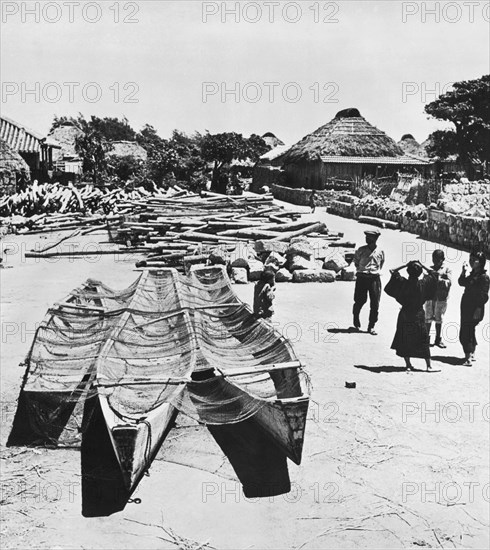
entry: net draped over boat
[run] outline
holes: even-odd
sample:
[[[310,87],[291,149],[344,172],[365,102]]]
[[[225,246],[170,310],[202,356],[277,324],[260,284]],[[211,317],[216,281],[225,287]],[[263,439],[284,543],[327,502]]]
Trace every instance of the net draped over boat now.
[[[254,316],[246,305],[238,300],[222,267],[195,268],[187,277],[171,269],[147,270],[125,290],[115,291],[97,281],[90,280],[70,294],[66,300],[50,309],[38,330],[27,358],[27,368],[21,393],[30,416],[38,417],[37,431],[49,428],[53,442],[58,439],[70,416],[75,423],[75,429],[81,430],[81,412],[83,403],[98,393],[105,396],[113,414],[120,420],[136,421],[166,402],[201,423],[213,425],[237,423],[253,416],[266,404],[278,399],[285,400],[301,396],[309,385],[308,377],[299,367],[291,345],[265,321]]]

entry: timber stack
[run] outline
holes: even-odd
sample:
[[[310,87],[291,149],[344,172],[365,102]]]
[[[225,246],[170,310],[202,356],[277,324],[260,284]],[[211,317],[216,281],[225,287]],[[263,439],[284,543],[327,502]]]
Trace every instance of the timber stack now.
[[[272,194],[227,196],[208,192],[201,196],[176,187],[151,193],[143,189],[129,192],[123,190],[109,191],[104,194],[99,190],[63,188],[61,196],[54,187],[35,185],[11,202],[2,201],[3,208],[17,204],[20,196],[29,196],[29,205],[37,205],[34,215],[27,217],[11,217],[10,221],[17,233],[47,233],[55,231],[71,231],[57,242],[42,249],[26,253],[26,257],[37,258],[90,255],[94,250],[82,251],[60,252],[57,245],[66,240],[100,230],[107,230],[109,241],[120,247],[97,252],[122,254],[131,253],[142,254],[142,259],[135,263],[138,268],[174,267],[187,273],[194,265],[226,265],[233,282],[245,283],[259,279],[264,270],[275,270],[278,282],[331,282],[337,279],[353,280],[355,273],[349,264],[354,243],[340,243],[342,235],[329,233],[324,223],[301,219],[301,213],[286,210],[275,202]],[[57,212],[53,213],[50,193],[54,193]],[[88,198],[94,199],[94,192],[98,202],[89,203]]]

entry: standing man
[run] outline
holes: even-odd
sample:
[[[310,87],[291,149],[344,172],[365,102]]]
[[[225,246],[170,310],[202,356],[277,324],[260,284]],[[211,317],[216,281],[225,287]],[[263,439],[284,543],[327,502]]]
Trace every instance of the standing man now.
[[[443,317],[447,309],[447,300],[451,284],[451,270],[445,264],[445,256],[443,250],[437,249],[432,253],[433,266],[430,268],[439,275],[436,294],[433,298],[425,303],[425,319],[427,332],[430,336],[432,321],[435,321],[436,335],[434,345],[440,348],[446,348],[441,336],[442,322]]]
[[[354,257],[354,262],[357,272],[354,296],[353,317],[354,330],[358,332],[361,326],[359,317],[362,307],[366,303],[368,294],[370,299],[370,309],[368,329],[367,332],[373,335],[377,334],[374,328],[378,318],[378,314],[381,291],[381,284],[380,273],[385,261],[385,257],[384,253],[377,245],[377,241],[380,235],[379,230],[368,230],[364,232],[366,237],[366,245],[362,246],[356,250]]]

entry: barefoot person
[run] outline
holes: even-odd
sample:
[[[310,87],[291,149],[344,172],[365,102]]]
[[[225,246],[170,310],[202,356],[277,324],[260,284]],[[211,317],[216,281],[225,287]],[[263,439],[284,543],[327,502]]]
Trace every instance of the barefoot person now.
[[[275,295],[275,273],[269,270],[265,270],[262,272],[261,279],[255,284],[254,291],[254,303],[253,308],[256,315],[262,318],[268,319],[274,314],[273,302]]]
[[[445,256],[442,250],[438,249],[433,252],[432,256],[433,264],[431,269],[439,274],[436,294],[433,300],[428,300],[425,304],[425,319],[427,331],[430,337],[431,326],[433,321],[435,322],[436,335],[434,345],[440,348],[446,348],[441,336],[442,326],[442,320],[447,308],[447,300],[451,284],[451,270],[445,265]]]
[[[410,359],[414,357],[425,359],[427,370],[431,370],[429,338],[425,322],[425,316],[423,306],[425,301],[432,298],[436,294],[438,274],[428,269],[417,261],[412,261],[391,271],[391,278],[385,288],[385,292],[397,300],[402,306],[398,316],[396,332],[390,349],[396,349],[396,354],[404,358],[408,371],[413,369]],[[407,267],[408,279],[400,275],[399,271]],[[426,277],[419,279],[424,269],[428,272]]]
[[[483,252],[475,252],[470,253],[469,262],[472,270],[467,274],[468,268],[466,264],[463,265],[462,272],[458,280],[459,285],[465,288],[461,301],[461,315],[459,339],[465,354],[465,366],[472,366],[477,342],[475,332],[476,327],[484,317],[484,307],[488,299],[490,281],[485,269],[486,258]]]
[[[354,264],[357,271],[354,295],[353,320],[354,330],[359,331],[361,326],[360,319],[360,313],[362,308],[367,301],[368,293],[370,300],[370,309],[368,329],[368,333],[376,335],[374,328],[378,318],[378,313],[381,294],[381,284],[380,273],[385,261],[385,257],[384,253],[377,245],[377,241],[381,233],[376,230],[369,230],[364,232],[366,237],[366,245],[362,246],[356,250],[354,257]]]

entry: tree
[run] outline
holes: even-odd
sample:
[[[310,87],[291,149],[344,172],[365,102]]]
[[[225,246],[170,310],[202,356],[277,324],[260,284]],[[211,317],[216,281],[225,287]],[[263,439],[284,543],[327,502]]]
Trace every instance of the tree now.
[[[121,119],[108,117],[102,118],[91,116],[90,126],[99,133],[107,141],[136,141],[136,133],[130,125],[128,120],[125,116]]]
[[[458,154],[458,149],[456,137],[456,132],[449,130],[436,130],[429,137],[429,142],[425,149],[430,157],[436,157],[442,160],[444,160],[451,156]]]
[[[263,139],[262,137],[256,134],[252,134],[247,140],[248,152],[248,158],[255,162],[259,159],[259,157],[268,152],[271,148]]]
[[[85,120],[82,114],[78,116],[77,125],[84,133],[76,138],[75,145],[77,153],[81,156],[83,163],[83,172],[91,177],[95,185],[99,183],[101,176],[105,175],[107,168],[106,153],[110,147],[108,142],[98,129],[94,126],[93,122]]]
[[[200,142],[202,138],[200,134],[196,133],[191,136],[177,130],[173,130],[172,137],[168,140],[161,138],[152,126],[146,125],[137,136],[138,143],[148,151],[148,159],[149,171],[157,185],[161,185],[165,178],[172,177],[179,181],[189,183],[199,175],[205,167],[201,154]]]
[[[248,156],[250,152],[247,140],[240,134],[231,132],[227,133],[215,134],[213,135],[208,133],[202,138],[201,147],[201,151],[202,157],[206,162],[213,162],[212,189],[218,192],[225,194],[227,180],[222,172],[223,167],[235,160],[245,160]]]
[[[454,83],[452,90],[442,95],[425,107],[425,112],[435,118],[451,122],[456,128],[434,132],[428,139],[434,143],[433,148],[441,158],[446,158],[456,150],[469,175],[473,177],[475,169],[482,169],[484,163],[490,162],[490,75],[485,75],[478,79]]]
[[[49,134],[50,133],[57,128],[66,125],[78,126],[78,122],[76,118],[63,116],[59,117],[55,115],[52,123]],[[79,117],[83,116],[80,113]]]

